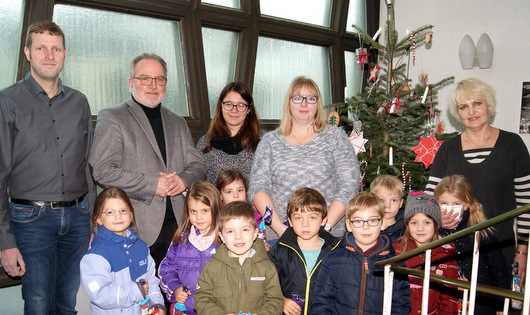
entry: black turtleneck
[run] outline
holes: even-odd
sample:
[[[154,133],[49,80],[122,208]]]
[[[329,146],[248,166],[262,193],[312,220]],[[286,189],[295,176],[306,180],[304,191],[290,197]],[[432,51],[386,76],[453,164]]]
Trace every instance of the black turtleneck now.
[[[161,104],[154,108],[147,107],[137,102],[140,106],[146,115],[149,121],[153,131],[164,162],[167,166],[166,157],[166,148],[165,143],[164,132],[161,115],[160,108],[161,110]]]

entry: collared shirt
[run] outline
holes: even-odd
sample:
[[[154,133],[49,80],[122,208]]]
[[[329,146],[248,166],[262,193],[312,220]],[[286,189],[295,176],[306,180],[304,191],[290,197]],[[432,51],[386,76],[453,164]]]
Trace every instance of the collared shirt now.
[[[24,79],[0,91],[0,237],[0,249],[4,249],[5,237],[13,238],[9,225],[9,212],[8,197],[23,199],[49,201],[69,201],[80,197],[89,191],[90,185],[87,179],[87,164],[92,136],[91,114],[87,98],[81,93],[65,86],[59,81],[58,93],[50,99],[47,94],[29,73]]]

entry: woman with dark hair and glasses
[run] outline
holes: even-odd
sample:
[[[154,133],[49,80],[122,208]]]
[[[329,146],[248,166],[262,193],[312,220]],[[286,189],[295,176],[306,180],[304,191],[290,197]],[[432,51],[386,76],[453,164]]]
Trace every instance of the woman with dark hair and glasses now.
[[[267,205],[273,209],[272,221],[267,230],[267,238],[272,246],[286,229],[287,200],[294,191],[301,187],[308,187],[318,190],[327,201],[328,213],[323,223],[334,236],[343,237],[345,233],[344,215],[347,203],[359,189],[359,165],[353,147],[344,131],[340,128],[326,125],[321,94],[317,85],[313,80],[303,77],[296,77],[288,88],[284,101],[283,113],[279,128],[264,135],[256,151],[251,172],[249,196],[262,216]]]
[[[260,140],[261,133],[260,122],[254,104],[251,92],[247,85],[241,82],[232,82],[225,86],[220,95],[216,107],[215,112],[206,135],[200,138],[196,147],[201,154],[206,164],[207,174],[207,181],[215,185],[218,176],[223,170],[230,169],[236,169],[242,172],[245,177],[249,179],[253,156]]]

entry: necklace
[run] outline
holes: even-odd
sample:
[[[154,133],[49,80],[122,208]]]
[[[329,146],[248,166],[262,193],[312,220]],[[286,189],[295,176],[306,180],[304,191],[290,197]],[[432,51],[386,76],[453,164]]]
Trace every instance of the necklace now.
[[[466,138],[473,144],[477,147],[479,148],[483,148],[487,145],[489,138],[491,134],[491,128],[488,128],[488,136],[487,134],[486,139],[483,145],[480,145],[474,142],[470,137],[467,131],[465,132],[466,134]]]
[[[310,137],[312,133],[307,133],[301,140],[295,136],[294,132],[291,133],[291,134],[294,139],[298,145],[301,145],[306,143],[308,138],[309,137]]]

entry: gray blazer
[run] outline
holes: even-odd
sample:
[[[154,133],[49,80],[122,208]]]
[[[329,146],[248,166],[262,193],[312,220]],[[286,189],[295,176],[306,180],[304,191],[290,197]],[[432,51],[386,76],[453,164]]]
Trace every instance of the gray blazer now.
[[[156,241],[162,226],[166,208],[166,199],[155,195],[158,181],[159,172],[171,173],[175,172],[185,180],[188,186],[195,181],[205,179],[206,169],[203,159],[195,148],[188,126],[183,118],[162,107],[161,111],[166,147],[166,154],[167,166],[165,165],[153,131],[148,119],[139,104],[130,98],[125,103],[100,111],[98,115],[97,124],[95,128],[94,139],[89,159],[93,177],[97,184],[103,187],[117,187],[123,189],[130,197],[135,213],[139,236],[150,246]],[[184,196],[180,194],[171,198],[173,208],[176,220],[180,223],[183,214]]]

